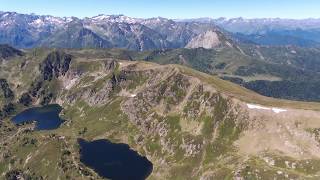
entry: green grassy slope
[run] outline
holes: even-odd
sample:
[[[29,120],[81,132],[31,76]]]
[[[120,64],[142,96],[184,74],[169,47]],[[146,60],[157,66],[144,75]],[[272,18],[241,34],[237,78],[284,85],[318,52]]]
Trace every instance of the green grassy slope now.
[[[77,138],[83,138],[87,140],[108,139],[114,142],[128,143],[132,148],[148,158],[154,164],[154,170],[148,179],[232,179],[239,176],[248,179],[268,179],[293,178],[308,179],[317,178],[320,167],[316,166],[319,160],[315,157],[309,157],[302,159],[273,151],[246,155],[240,153],[240,147],[235,143],[247,136],[246,132],[252,132],[250,128],[256,121],[244,104],[249,103],[292,109],[306,113],[312,117],[320,108],[320,103],[300,102],[270,98],[259,95],[240,86],[211,75],[180,65],[160,65],[155,63],[142,61],[127,61],[119,60],[134,56],[141,58],[148,53],[133,54],[116,49],[112,50],[59,50],[37,49],[28,51],[22,58],[14,57],[7,63],[0,66],[2,75],[7,81],[14,94],[14,98],[10,101],[14,106],[14,111],[5,118],[0,121],[0,177],[5,179],[15,174],[36,179],[102,179],[93,170],[83,165],[79,160],[79,147],[77,143]],[[58,103],[64,108],[60,116],[67,121],[60,128],[50,131],[32,131],[32,124],[20,126],[16,126],[10,121],[10,117],[23,109],[33,106],[38,106],[42,103]],[[263,116],[262,122],[270,122],[280,117],[258,111],[255,113]],[[30,104],[26,106],[20,101],[23,94],[28,94],[31,98]],[[300,164],[295,169],[287,167],[282,163],[286,161]],[[315,123],[307,132],[316,134],[316,128],[319,124]],[[276,161],[274,165],[265,161],[266,156]],[[70,65],[67,60],[70,54],[71,58]],[[284,118],[283,122],[288,121],[292,118]],[[305,109],[317,111],[304,111]],[[239,57],[239,63],[243,62]]]

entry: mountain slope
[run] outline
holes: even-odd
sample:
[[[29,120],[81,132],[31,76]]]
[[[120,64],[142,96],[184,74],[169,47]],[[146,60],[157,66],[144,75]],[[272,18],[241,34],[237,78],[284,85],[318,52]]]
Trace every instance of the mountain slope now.
[[[142,60],[154,62],[162,64],[180,64],[191,67],[203,72],[217,75],[225,79],[239,84],[266,96],[296,100],[313,101],[319,101],[320,84],[319,79],[319,72],[320,62],[318,58],[320,53],[319,49],[315,48],[283,47],[256,46],[248,45],[238,45],[229,39],[224,39],[220,42],[226,43],[214,49],[205,49],[201,48],[189,49],[182,49],[162,50],[138,52],[118,49],[107,50],[103,49],[99,50],[82,50],[89,52],[83,57],[91,58],[96,55],[102,58],[110,57],[128,60]],[[228,46],[228,42],[231,42],[232,46]]]
[[[251,45],[243,45],[234,47],[223,47],[219,49],[205,49],[201,48],[195,49],[177,49],[161,51],[144,52],[139,55],[136,53],[128,53],[130,58],[125,59],[137,60],[141,59],[162,64],[182,64],[206,73],[215,74],[225,79],[239,84],[245,87],[267,96],[296,100],[315,101],[319,101],[319,95],[320,89],[318,88],[319,80],[319,49],[315,48],[283,47],[253,46]]]
[[[132,148],[148,158],[153,164],[154,169],[149,179],[206,179],[259,178],[266,179],[293,178],[308,179],[317,178],[319,170],[319,141],[317,133],[320,105],[316,103],[298,102],[274,99],[262,96],[234,84],[180,65],[161,65],[139,61],[126,61],[115,58],[117,51],[85,50],[58,50],[34,49],[20,58],[12,58],[5,64],[1,64],[1,76],[8,82],[6,86],[10,88],[15,97],[9,101],[14,109],[0,121],[0,143],[1,152],[0,167],[1,177],[8,177],[18,174],[25,177],[64,179],[70,178],[81,179],[99,178],[97,173],[80,162],[77,139],[82,138],[87,140],[108,139],[114,142],[128,143]],[[51,131],[35,131],[28,125],[15,126],[9,118],[26,107],[57,103],[64,107],[60,115],[67,121],[59,128]],[[19,64],[25,64],[23,68]]]

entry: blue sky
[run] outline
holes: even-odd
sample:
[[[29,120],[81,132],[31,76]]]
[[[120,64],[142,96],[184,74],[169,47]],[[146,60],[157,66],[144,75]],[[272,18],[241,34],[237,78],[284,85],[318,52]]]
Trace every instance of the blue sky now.
[[[298,19],[307,18],[320,18],[320,0],[0,0],[0,11],[15,11],[21,13],[34,13],[44,15],[65,16],[88,17],[100,14],[122,14],[134,17],[155,17],[160,16],[170,18],[185,18],[208,17],[229,17],[227,18],[236,17],[256,18],[269,17],[292,18]]]

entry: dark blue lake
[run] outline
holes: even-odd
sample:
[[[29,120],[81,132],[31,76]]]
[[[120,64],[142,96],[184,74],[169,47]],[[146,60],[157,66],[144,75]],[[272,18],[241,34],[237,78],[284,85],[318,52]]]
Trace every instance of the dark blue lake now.
[[[82,139],[78,140],[80,147],[80,160],[82,163],[96,171],[100,176],[114,180],[143,180],[147,178],[151,173],[153,169],[153,164],[145,157],[141,156],[136,152],[131,149],[127,144],[121,144],[113,143],[107,140],[97,140],[89,142]]]
[[[51,104],[53,105],[48,105],[41,107],[35,107],[27,109],[13,117],[12,120],[14,123],[19,124],[23,123],[28,122],[36,121],[36,125],[35,129],[38,130],[50,130],[58,128],[64,121],[59,117],[59,113],[61,112],[62,108],[57,104]]]

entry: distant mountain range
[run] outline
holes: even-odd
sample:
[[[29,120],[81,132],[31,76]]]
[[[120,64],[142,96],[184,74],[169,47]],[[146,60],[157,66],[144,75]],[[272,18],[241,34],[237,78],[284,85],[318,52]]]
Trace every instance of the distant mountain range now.
[[[211,23],[187,22],[177,22],[169,19],[161,18],[155,18],[145,19],[133,18],[122,15],[100,15],[90,18],[81,19],[74,17],[60,18],[60,17],[20,14],[12,12],[0,12],[0,43],[8,44],[20,48],[47,47],[76,48],[122,48],[140,51],[154,49],[160,49],[181,48],[186,46],[193,47],[198,47],[199,44],[209,47],[216,47],[230,44],[219,28]],[[204,45],[203,36],[209,33],[215,37],[211,42],[206,41]]]
[[[250,19],[236,18],[232,19],[220,18],[216,19],[206,18],[179,20],[173,20],[159,17],[146,19],[138,18],[133,18],[122,15],[100,15],[89,18],[80,19],[75,17],[65,17],[43,16],[32,14],[21,14],[13,12],[0,12],[0,44],[8,44],[18,48],[50,47],[71,48],[121,48],[141,51],[158,49],[193,48],[203,47],[206,48],[213,48],[227,46],[238,46],[234,42],[264,45],[291,45],[305,47],[320,47],[320,19],[293,20],[291,19]]]
[[[269,18],[254,19],[234,18],[229,19],[225,18],[211,19],[213,18],[197,18],[199,19],[194,19],[176,20],[179,22],[191,22],[212,23],[234,34],[235,37],[243,41],[249,42],[262,45],[294,45],[304,47],[312,47],[316,46],[319,47],[320,43],[320,19],[291,19]]]

